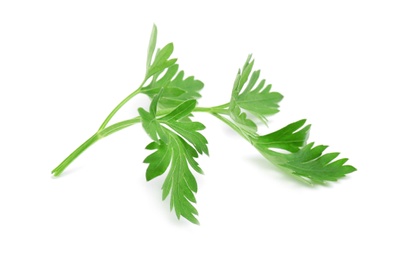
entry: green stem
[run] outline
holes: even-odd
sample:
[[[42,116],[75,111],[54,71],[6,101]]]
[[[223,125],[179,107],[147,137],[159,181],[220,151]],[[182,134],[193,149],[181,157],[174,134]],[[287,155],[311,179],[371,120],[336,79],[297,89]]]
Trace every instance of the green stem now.
[[[141,89],[144,83],[140,87],[128,96],[121,102],[117,105],[107,117],[98,130],[95,134],[88,139],[75,150],[63,161],[51,172],[55,175],[53,176],[58,176],[81,154],[89,147],[99,140],[118,131],[135,124],[141,121],[141,117],[136,117],[132,119],[127,120],[116,123],[108,127],[106,127],[109,122],[112,118],[122,106],[128,102],[133,97],[141,92]],[[208,108],[200,107],[195,108],[193,112],[205,112],[209,113],[218,118],[232,128],[237,132],[243,137],[250,142],[250,140],[234,123],[223,117],[219,114],[228,114],[228,109],[227,111],[228,104],[224,104],[222,105]]]
[[[141,87],[138,88],[124,99],[116,106],[106,118],[98,130],[99,131],[104,130],[107,125],[112,118],[122,106],[126,104],[128,101],[141,92],[141,90],[145,81],[139,86]]]
[[[81,145],[75,150],[63,161],[51,172],[55,175],[53,176],[59,176],[75,159],[89,147],[97,141],[99,140],[98,132],[88,139]]]
[[[141,116],[140,118],[139,116],[132,119],[127,120],[116,123],[102,130],[99,135],[102,138],[112,134],[125,128],[135,124],[141,122]]]
[[[229,107],[230,103],[229,101],[228,103],[227,103],[217,106],[211,107],[214,109],[224,109]]]
[[[65,160],[60,163],[52,172],[54,176],[58,176],[82,153],[89,147],[102,138],[107,136],[139,122],[141,121],[141,117],[137,117],[132,119],[123,121],[110,126],[101,130],[100,130],[88,139],[68,156]]]
[[[251,143],[253,143],[252,142],[251,138],[234,123],[231,121],[220,115],[230,115],[230,112],[228,108],[229,104],[230,103],[227,103],[222,105],[211,107],[197,107],[192,111],[195,112],[204,112],[209,113],[217,118],[222,121],[229,126],[245,139]]]
[[[221,106],[216,106],[218,107],[208,107],[210,108],[204,107],[197,107],[192,111],[195,112],[205,112],[210,113],[225,114],[229,114],[229,111],[226,109],[225,108],[221,108]]]
[[[219,114],[215,113],[209,113],[211,114],[228,125],[229,126],[239,134],[245,139],[252,144],[252,141],[250,137],[246,134],[235,124],[229,120],[225,118]]]

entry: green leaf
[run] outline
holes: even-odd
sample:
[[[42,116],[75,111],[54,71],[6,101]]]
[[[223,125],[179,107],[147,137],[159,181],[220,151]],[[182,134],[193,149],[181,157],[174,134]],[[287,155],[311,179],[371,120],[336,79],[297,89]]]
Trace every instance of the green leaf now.
[[[274,114],[279,111],[279,103],[283,97],[279,92],[271,92],[271,85],[265,86],[265,80],[261,80],[256,87],[256,84],[260,76],[260,71],[258,70],[252,73],[252,69],[254,64],[254,60],[251,60],[251,55],[249,55],[242,69],[242,73],[240,69],[235,80],[230,103],[230,112],[231,118],[235,120],[235,122],[255,132],[257,128],[254,128],[255,123],[247,117],[246,113],[241,110],[243,110],[265,122],[266,122],[266,117]],[[248,83],[249,76],[250,78]]]
[[[198,100],[201,96],[199,93],[204,86],[202,82],[198,80],[191,76],[184,79],[184,71],[178,71],[178,65],[174,64],[168,68],[163,76],[159,79],[154,80],[146,86],[142,88],[142,92],[152,98],[163,88],[164,91],[158,105],[159,105],[160,109],[171,109],[175,108],[184,102],[188,100]]]
[[[305,120],[300,120],[292,123],[281,129],[270,134],[253,138],[252,141],[253,145],[259,150],[261,154],[275,164],[283,168],[292,174],[305,180],[311,181],[313,183],[322,183],[326,181],[335,181],[356,170],[354,167],[344,164],[348,159],[341,159],[333,161],[340,153],[332,153],[322,154],[327,147],[321,145],[313,147],[314,143],[306,144],[309,133],[310,125],[305,126]],[[284,150],[285,152],[274,151],[272,148],[276,148]]]
[[[237,101],[238,106],[250,112],[257,117],[264,120],[266,115],[267,116],[275,114],[279,111],[279,107],[278,103],[282,100],[283,96],[277,92],[271,92],[271,85],[267,85],[264,89],[265,81],[266,80],[262,80],[255,89],[249,89],[252,91],[246,91],[250,88],[246,88],[244,92],[238,96]]]
[[[195,216],[198,214],[195,207],[191,204],[197,202],[194,195],[197,191],[197,185],[191,169],[199,173],[203,173],[195,159],[200,154],[204,153],[208,154],[207,141],[203,135],[197,132],[205,128],[203,124],[191,121],[189,117],[196,105],[196,100],[189,100],[184,102],[163,117],[158,118],[156,115],[158,104],[162,99],[164,91],[160,91],[160,94],[156,95],[151,103],[149,112],[141,108],[139,110],[142,120],[143,127],[154,142],[150,143],[146,149],[156,150],[143,161],[149,164],[146,173],[147,180],[150,180],[165,173],[168,170],[167,176],[163,185],[163,199],[170,195],[171,210],[174,209],[178,219],[182,216],[193,223],[199,223]]]
[[[204,153],[208,155],[208,152],[207,141],[205,137],[197,131],[203,130],[205,127],[204,125],[198,122],[184,122],[170,121],[166,123],[166,124],[177,133],[185,139],[194,146],[197,152],[201,154]]]
[[[169,59],[173,51],[174,47],[173,48],[173,43],[169,43],[157,52],[154,60],[152,64],[148,67],[146,75],[146,79],[148,79],[152,76],[156,74],[160,73],[167,68],[173,65],[178,60],[176,59]]]
[[[242,87],[238,84],[241,80],[241,75],[240,70],[239,70],[235,80],[234,86],[231,98],[229,105],[229,112],[230,116],[238,126],[240,128],[248,134],[255,134],[257,131],[257,126],[251,119],[247,118],[247,114],[241,111],[241,110],[236,101],[236,98],[241,88]],[[245,69],[248,63],[246,61],[244,68]]]
[[[163,174],[169,168],[167,176],[162,187],[162,198],[165,199],[170,195],[170,208],[175,210],[175,212],[178,218],[182,216],[193,223],[198,224],[199,223],[196,217],[198,213],[192,203],[197,203],[194,195],[197,191],[197,183],[189,167],[193,163],[197,164],[195,160],[191,149],[186,149],[188,145],[183,139],[172,133],[169,133],[171,138],[169,146],[160,140],[160,144],[153,142],[148,145],[146,149],[157,150],[145,159],[144,162],[149,164],[146,175],[148,181]]]
[[[252,61],[251,62],[252,55],[250,54],[247,59],[242,69],[241,77],[240,77],[237,88],[234,90],[238,93],[241,91],[248,78],[250,74],[254,64],[254,60]]]
[[[310,125],[303,127],[306,121],[307,120],[303,119],[288,125],[279,130],[269,134],[257,137],[254,142],[256,146],[261,147],[261,149],[265,149],[274,148],[282,149],[291,152],[297,152],[300,148],[306,144],[307,139],[309,135]]]
[[[193,110],[196,106],[197,102],[196,100],[188,100],[181,104],[171,112],[163,117],[160,119],[166,122],[169,121],[175,121],[190,115]]]
[[[162,187],[162,198],[165,199],[170,194],[170,210],[174,209],[177,216],[177,218],[183,217],[195,224],[199,224],[199,222],[195,216],[197,216],[198,212],[192,204],[197,202],[194,195],[197,191],[197,183],[189,167],[188,162],[195,159],[189,154],[185,148],[186,142],[176,135],[172,134],[172,140],[170,147],[173,151],[170,169]]]
[[[155,95],[150,105],[149,113],[142,108],[139,108],[138,111],[142,119],[142,124],[144,129],[151,138],[152,140],[157,141],[158,141],[158,133],[160,135],[159,136],[163,136],[163,140],[167,142],[167,135],[165,135],[163,130],[160,126],[160,125],[156,119],[157,107],[159,99],[163,92],[162,88],[157,95]]]
[[[147,59],[147,66],[146,64],[147,72],[151,64],[154,51],[156,46],[157,36],[157,29],[156,25],[153,25],[152,33],[151,34],[148,48]]]
[[[156,149],[156,151],[147,157],[145,158],[144,163],[148,163],[149,164],[146,172],[146,177],[147,181],[151,180],[156,177],[162,175],[167,169],[170,163],[172,154],[172,149],[166,144],[162,141],[160,140],[159,144],[155,142],[150,143],[146,148],[146,149],[151,150]]]
[[[144,129],[153,141],[154,140],[158,141],[157,133],[158,123],[155,119],[155,115],[146,111],[142,108],[139,108],[138,111],[142,121],[142,125]]]
[[[196,100],[188,100],[181,104],[176,108],[168,114],[160,118],[159,117],[159,122],[163,123],[168,126],[172,129],[182,137],[194,146],[198,153],[204,153],[208,155],[207,141],[205,137],[197,131],[206,129],[204,125],[198,122],[192,122],[189,118],[190,115],[197,103]]]
[[[239,127],[240,128],[248,134],[250,135],[254,135],[257,131],[257,125],[252,120],[248,118],[246,113],[240,111],[242,110],[237,106],[236,102],[231,102],[229,112],[230,110],[230,116]]]
[[[326,181],[335,181],[356,170],[353,166],[344,164],[349,160],[347,158],[339,159],[334,161],[334,159],[338,157],[339,153],[330,153],[322,154],[327,147],[328,146],[317,146],[313,147],[314,143],[310,143],[297,152],[286,155],[286,163],[281,164],[281,166],[289,170],[294,174],[306,178],[315,183],[323,183]]]

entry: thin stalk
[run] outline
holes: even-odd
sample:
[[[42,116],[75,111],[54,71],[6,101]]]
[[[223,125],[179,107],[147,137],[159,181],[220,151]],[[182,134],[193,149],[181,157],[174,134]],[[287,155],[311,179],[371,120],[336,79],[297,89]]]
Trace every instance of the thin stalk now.
[[[75,150],[63,161],[51,172],[55,175],[53,176],[59,176],[75,159],[89,147],[93,144],[100,139],[98,135],[98,133],[96,133],[88,139]]]
[[[144,81],[137,89],[120,102],[111,112],[106,118],[98,130],[99,131],[104,130],[107,125],[114,115],[118,112],[120,108],[124,105],[131,99],[135,96],[140,93],[145,81]]]
[[[212,107],[214,109],[221,109],[228,108],[230,104],[230,102],[227,102],[227,103],[220,105]]]
[[[137,123],[141,122],[141,116],[140,118],[139,116],[132,119],[127,120],[116,123],[102,130],[99,134],[101,138],[105,137],[112,134],[125,128],[133,125]]]
[[[229,126],[239,134],[250,143],[252,144],[252,142],[251,138],[244,133],[238,126],[229,120],[225,118],[219,114],[215,113],[209,113],[225,123]]]
[[[227,109],[220,107],[222,106],[218,106],[216,107],[208,107],[210,108],[204,107],[197,107],[192,111],[195,112],[206,112],[210,113],[225,114],[229,114],[229,111]]]
[[[60,163],[52,172],[55,176],[59,176],[76,158],[97,141],[107,136],[137,123],[141,121],[141,117],[137,117],[132,119],[119,122],[101,130],[100,130],[88,139],[68,156],[65,160]]]
[[[231,113],[228,109],[229,103],[227,103],[222,105],[211,107],[197,107],[192,111],[195,112],[204,112],[209,113],[217,118],[229,126],[245,139],[249,142],[252,143],[252,142],[251,138],[236,125],[236,124],[222,116],[220,115],[228,115]]]

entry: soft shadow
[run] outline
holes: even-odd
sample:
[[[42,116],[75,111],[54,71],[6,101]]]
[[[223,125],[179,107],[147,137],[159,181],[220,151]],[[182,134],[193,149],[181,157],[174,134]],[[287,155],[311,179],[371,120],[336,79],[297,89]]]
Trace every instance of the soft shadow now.
[[[287,181],[301,187],[315,188],[315,185],[310,184],[303,180],[302,180],[288,172],[284,169],[280,167],[276,166],[263,157],[252,156],[247,158],[247,160],[251,161],[251,162],[259,167],[259,168],[264,169],[271,170],[268,172],[272,172],[273,175],[274,173],[275,178],[283,181]],[[330,186],[327,184],[319,184],[322,186]]]
[[[300,179],[300,178],[290,173],[285,169],[281,167],[276,166],[263,157],[248,157],[248,160],[252,162],[262,168],[266,168],[267,169],[272,170],[277,179],[280,179],[284,181],[288,181],[302,187],[307,187],[313,189],[317,189],[315,188],[320,187],[331,188],[333,185],[333,183],[350,178],[350,175],[347,175],[341,178],[340,177],[338,181],[326,181],[323,183],[318,183],[312,184]]]

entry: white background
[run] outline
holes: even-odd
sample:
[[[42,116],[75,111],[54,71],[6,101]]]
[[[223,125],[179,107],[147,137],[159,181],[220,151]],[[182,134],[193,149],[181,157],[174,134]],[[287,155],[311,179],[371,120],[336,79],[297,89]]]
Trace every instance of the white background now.
[[[397,129],[396,125],[398,70],[397,8],[392,1],[317,1],[200,1],[193,3],[186,1],[3,1],[0,7],[0,259],[274,259],[398,259],[397,169],[396,164]],[[208,126],[203,133],[209,141],[210,156],[199,159],[205,175],[196,177],[200,187],[197,195],[200,227],[183,220],[178,221],[161,197],[162,177],[146,183],[143,160],[149,152],[143,149],[150,140],[138,124],[98,142],[75,161],[61,177],[53,178],[50,172],[64,158],[95,131],[112,108],[139,85],[144,74],[147,45],[153,22],[157,24],[159,45],[175,42],[175,56],[188,75],[194,75],[206,84],[200,106],[217,105],[228,101],[235,74],[250,52],[256,60],[255,67],[284,97],[279,114],[271,118],[268,131],[272,131],[298,119],[307,118],[312,125],[310,141],[330,145],[327,151],[340,151],[358,171],[336,183],[317,187],[309,187],[281,173],[260,156],[253,147],[216,119],[203,113],[196,117]],[[140,96],[125,107],[114,120],[120,120],[134,116],[138,106],[147,106],[147,98]]]

